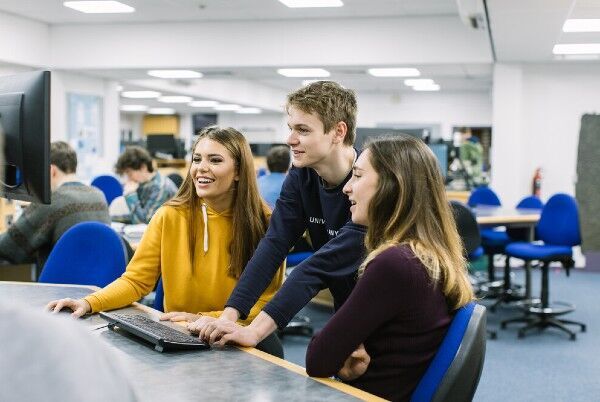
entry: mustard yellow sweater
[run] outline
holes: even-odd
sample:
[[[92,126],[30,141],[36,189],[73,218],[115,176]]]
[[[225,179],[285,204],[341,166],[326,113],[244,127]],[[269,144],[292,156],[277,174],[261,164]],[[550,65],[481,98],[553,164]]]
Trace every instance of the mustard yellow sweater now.
[[[196,236],[195,260],[193,266],[190,260],[187,219],[188,211],[164,205],[153,216],[135,254],[123,275],[104,288],[86,297],[94,312],[120,308],[139,300],[153,290],[159,276],[162,275],[165,296],[164,303],[165,311],[183,311],[219,317],[227,300],[237,283],[237,279],[226,275],[230,259],[229,247],[234,231],[232,227],[232,215],[230,211],[219,213],[207,207],[208,251],[204,253],[204,225],[201,219]],[[285,264],[280,267],[273,280],[252,309],[247,319],[241,323],[247,324],[259,313],[267,302],[271,299],[282,284],[285,268]]]

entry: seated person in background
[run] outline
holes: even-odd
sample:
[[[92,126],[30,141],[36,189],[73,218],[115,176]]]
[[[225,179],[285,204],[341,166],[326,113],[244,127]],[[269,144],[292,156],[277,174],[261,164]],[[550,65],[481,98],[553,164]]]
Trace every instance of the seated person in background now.
[[[0,257],[14,263],[24,263],[37,262],[39,268],[42,268],[53,246],[67,229],[78,223],[86,221],[98,221],[110,224],[110,219],[104,194],[98,189],[79,182],[76,177],[77,161],[77,155],[70,145],[65,142],[60,141],[51,143],[50,152],[50,181],[52,192],[50,205],[38,204],[31,204],[24,209],[19,219],[12,224],[5,233],[0,235]]]
[[[290,167],[290,147],[283,145],[273,147],[268,151],[266,159],[267,165],[270,173],[262,176],[258,178],[258,185],[261,195],[273,210],[275,203],[279,196],[286,175]]]
[[[118,160],[115,167],[116,173],[120,175],[126,175],[127,181],[124,186],[124,197],[130,211],[131,217],[131,223],[135,224],[140,223],[148,223],[158,208],[177,193],[177,188],[173,182],[169,179],[161,176],[159,172],[155,172],[150,154],[143,148],[136,146],[126,147],[125,152],[119,156]]]
[[[467,277],[461,242],[445,193],[444,185],[435,156],[422,141],[409,137],[396,137],[371,141],[355,163],[353,178],[343,187],[351,202],[352,222],[368,226],[365,242],[368,254],[359,269],[359,279],[349,298],[309,344],[306,357],[306,370],[310,376],[325,377],[335,375],[354,386],[387,399],[407,401],[437,351],[452,319],[453,311],[473,300],[473,293]]]
[[[5,341],[0,344],[1,365],[0,363],[0,400],[15,402],[48,401],[75,402],[83,401],[94,402],[114,401],[133,402],[138,400],[128,374],[134,372],[133,368],[120,361],[120,356],[109,349],[90,330],[65,317],[52,317],[38,310],[17,305],[0,304],[0,337]]]
[[[225,306],[225,302],[236,285],[244,267],[267,230],[270,214],[268,206],[259,196],[250,148],[243,135],[234,129],[213,126],[203,129],[193,147],[193,155],[189,173],[177,195],[158,210],[150,222],[133,258],[122,276],[106,287],[80,300],[65,299],[49,302],[48,308],[58,311],[66,306],[74,311],[73,315],[77,317],[86,313],[121,308],[138,300],[152,291],[159,277],[163,280],[165,313],[160,319],[175,321],[194,321],[202,315],[218,317]],[[284,269],[282,265],[250,313],[246,322],[250,321],[273,296],[283,281]],[[256,347],[282,357],[282,347],[275,335]]]

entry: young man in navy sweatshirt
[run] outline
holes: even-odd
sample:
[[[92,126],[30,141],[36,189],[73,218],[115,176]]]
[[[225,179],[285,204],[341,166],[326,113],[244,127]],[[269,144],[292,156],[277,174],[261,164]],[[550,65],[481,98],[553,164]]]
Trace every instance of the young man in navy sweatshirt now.
[[[356,272],[364,256],[364,240],[365,228],[350,221],[350,202],[342,190],[352,173],[352,167],[357,156],[354,144],[357,106],[354,92],[330,81],[318,81],[289,94],[287,100],[289,135],[286,143],[291,147],[293,166],[284,182],[266,234],[259,244],[252,258],[247,264],[219,319],[201,318],[187,327],[191,330],[200,332],[200,337],[221,344],[231,342],[245,346],[254,346],[277,328],[283,328],[321,289],[330,288],[337,309],[346,299],[355,285]],[[276,295],[248,327],[241,327],[234,322],[245,317],[268,285],[290,249],[302,235],[305,230],[309,231],[315,253],[296,267]]]

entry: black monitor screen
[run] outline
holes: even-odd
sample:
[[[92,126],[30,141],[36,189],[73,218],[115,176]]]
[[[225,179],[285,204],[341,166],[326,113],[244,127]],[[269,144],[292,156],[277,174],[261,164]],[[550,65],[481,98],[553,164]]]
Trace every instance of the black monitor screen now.
[[[146,145],[148,152],[154,157],[161,157],[169,155],[172,157],[178,157],[178,149],[177,144],[175,138],[173,134],[151,134],[147,136]]]
[[[4,172],[0,185],[0,196],[8,198],[50,204],[51,194],[49,170],[50,130],[50,71],[38,71],[0,77],[0,134],[3,138],[4,146],[3,162]]]
[[[217,114],[203,113],[197,113],[192,115],[192,122],[194,135],[198,135],[203,128],[213,125],[217,125]]]

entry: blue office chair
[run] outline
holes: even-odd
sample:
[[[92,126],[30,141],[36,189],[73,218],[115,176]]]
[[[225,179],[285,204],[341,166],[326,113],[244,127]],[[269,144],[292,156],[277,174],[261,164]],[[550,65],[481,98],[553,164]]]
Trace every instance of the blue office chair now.
[[[167,176],[176,186],[179,189],[183,183],[184,182],[184,178],[178,173],[174,172]]]
[[[411,396],[410,402],[429,402],[454,401],[452,402],[472,401],[480,378],[484,363],[486,343],[486,312],[484,306],[471,302],[457,311],[437,352]]]
[[[500,200],[494,191],[489,188],[490,187],[482,186],[476,188],[471,194],[468,199],[467,203],[470,207],[474,207],[478,205],[500,206],[501,204]]]
[[[155,296],[153,304],[154,309],[159,311],[164,312],[164,290],[162,280],[162,276],[158,281],[155,291]]]
[[[286,335],[297,335],[312,336],[314,330],[311,324],[310,318],[306,316],[297,315],[289,322],[285,328],[278,331],[278,334],[280,338]],[[300,252],[293,252],[288,254],[286,261],[286,276],[294,267],[298,265],[306,259],[313,255],[313,252],[305,251]]]
[[[103,287],[115,280],[125,271],[126,263],[126,252],[119,236],[111,227],[99,222],[83,222],[73,226],[62,235],[51,252],[39,278],[39,282],[48,283],[92,285]]]
[[[572,257],[572,247],[581,244],[580,228],[577,203],[574,198],[566,194],[556,194],[550,198],[544,207],[537,228],[537,235],[544,244],[521,242],[511,243],[506,248],[507,266],[511,257],[517,258],[527,261],[537,260],[541,262],[542,275],[541,294],[541,301],[525,306],[526,312],[525,316],[503,321],[500,327],[505,328],[507,324],[515,322],[524,322],[528,324],[519,329],[518,336],[523,338],[530,329],[537,328],[542,331],[548,327],[555,327],[569,334],[571,340],[576,340],[576,333],[567,328],[566,324],[579,326],[584,333],[587,325],[579,322],[558,319],[554,317],[573,312],[575,308],[572,304],[558,302],[551,304],[549,300],[549,262],[557,261],[562,263],[568,275],[574,264]]]
[[[92,180],[91,185],[96,187],[100,189],[104,194],[108,205],[116,198],[123,195],[123,189],[121,184],[114,176],[108,175],[102,175],[98,176]]]

